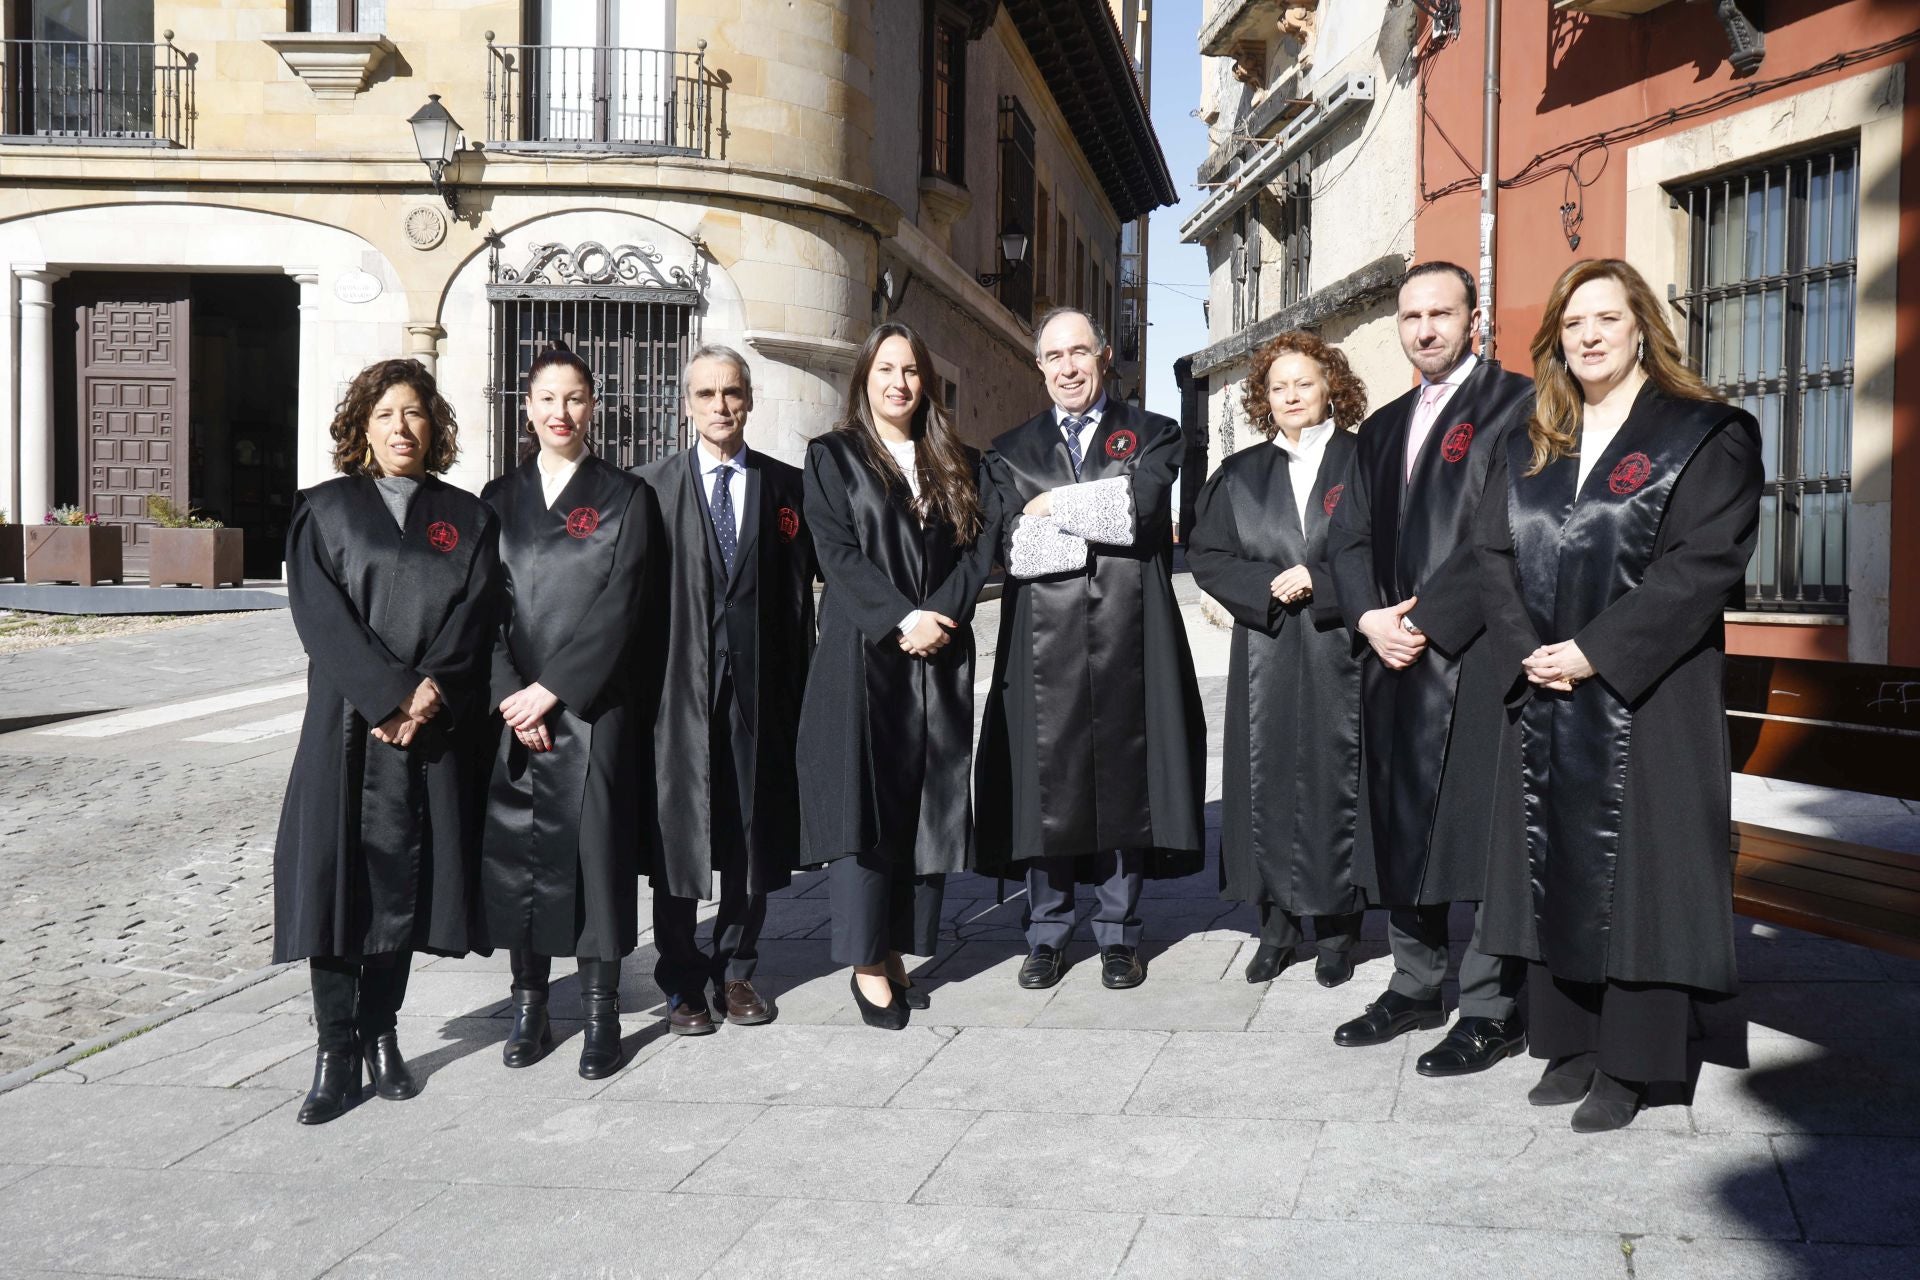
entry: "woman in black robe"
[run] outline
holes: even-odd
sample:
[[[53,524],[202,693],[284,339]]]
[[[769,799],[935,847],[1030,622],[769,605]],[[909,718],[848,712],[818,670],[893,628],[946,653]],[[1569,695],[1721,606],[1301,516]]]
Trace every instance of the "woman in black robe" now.
[[[1268,982],[1285,970],[1302,938],[1301,916],[1316,916],[1317,978],[1326,987],[1349,979],[1365,901],[1352,876],[1360,775],[1360,667],[1326,563],[1327,526],[1344,493],[1347,471],[1356,447],[1351,430],[1366,414],[1366,391],[1341,352],[1310,333],[1295,330],[1276,337],[1254,357],[1245,399],[1249,419],[1275,446],[1243,449],[1225,460],[1203,488],[1186,553],[1196,582],[1234,616],[1223,759],[1221,870],[1223,898],[1255,903],[1261,920],[1260,944],[1245,971],[1249,983]]]
[[[299,493],[289,530],[286,555],[290,613],[309,659],[308,698],[275,846],[274,961],[309,960],[319,1041],[314,1082],[296,1118],[305,1125],[331,1121],[360,1096],[363,1059],[382,1098],[407,1099],[418,1091],[397,1044],[396,1025],[414,950],[460,956],[474,945],[473,873],[486,711],[486,661],[498,567],[496,522],[486,504],[436,478],[456,459],[457,426],[431,375],[415,360],[390,360],[368,367],[350,385],[331,424],[337,478]]]
[[[503,618],[493,653],[493,695],[504,721],[487,807],[481,874],[489,941],[510,948],[514,1019],[502,1056],[507,1067],[522,1067],[539,1060],[553,1043],[546,1007],[551,956],[576,956],[585,1026],[578,1072],[590,1080],[612,1075],[620,1063],[618,991],[621,959],[636,947],[641,828],[636,781],[646,726],[634,702],[627,661],[645,593],[649,535],[658,517],[651,492],[641,480],[589,451],[586,437],[595,406],[592,374],[578,356],[557,347],[538,356],[528,373],[525,409],[536,445],[517,469],[491,482],[482,493],[500,516],[504,593]]]
[[[829,863],[833,960],[854,966],[850,987],[867,1025],[899,1030],[906,1025],[907,1007],[927,1007],[906,974],[901,953],[933,953],[946,875],[972,865],[971,755],[974,652],[971,615],[990,569],[997,522],[976,452],[960,443],[938,400],[933,361],[922,340],[903,325],[878,326],[855,360],[844,423],[809,446],[804,472],[805,513],[826,587],[797,737],[804,865]]]
[[[1735,990],[1729,851],[1730,783],[1723,686],[1723,609],[1740,585],[1755,543],[1762,470],[1757,424],[1749,413],[1721,402],[1686,365],[1656,296],[1626,262],[1578,262],[1556,282],[1532,345],[1538,400],[1526,432],[1511,433],[1490,480],[1477,531],[1492,642],[1510,682],[1483,927],[1486,951],[1529,960],[1529,1050],[1550,1063],[1528,1099],[1538,1106],[1578,1102],[1572,1128],[1585,1133],[1630,1124],[1651,1083],[1685,1080],[1690,999]]]

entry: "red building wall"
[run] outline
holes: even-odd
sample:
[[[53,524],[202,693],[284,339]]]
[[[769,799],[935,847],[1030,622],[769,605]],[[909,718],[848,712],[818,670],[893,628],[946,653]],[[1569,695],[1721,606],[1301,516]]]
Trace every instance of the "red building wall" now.
[[[1647,132],[1586,153],[1579,161],[1579,184],[1563,171],[1499,192],[1495,295],[1497,355],[1509,369],[1528,370],[1527,350],[1553,279],[1577,258],[1625,256],[1628,148],[1899,60],[1906,62],[1896,339],[1892,529],[1893,547],[1888,662],[1920,667],[1920,470],[1920,43],[1839,69],[1813,70],[1833,57],[1913,34],[1920,25],[1920,5],[1911,0],[1764,0],[1766,58],[1755,74],[1737,78],[1727,60],[1727,40],[1709,4],[1676,2],[1631,20],[1556,14],[1550,0],[1504,0],[1499,69],[1502,93],[1499,175],[1507,181],[1536,156],[1574,139],[1645,121]],[[1486,0],[1463,0],[1462,32],[1430,58],[1425,71],[1416,256],[1449,259],[1478,272],[1479,255],[1477,163],[1480,157]],[[1831,626],[1734,625],[1728,639],[1732,652],[1846,660],[1845,629]],[[1790,77],[1794,81],[1671,123],[1659,118],[1722,92]],[[1568,246],[1560,206],[1571,199],[1579,203],[1579,249]],[[1430,201],[1426,197],[1458,182],[1464,188]]]

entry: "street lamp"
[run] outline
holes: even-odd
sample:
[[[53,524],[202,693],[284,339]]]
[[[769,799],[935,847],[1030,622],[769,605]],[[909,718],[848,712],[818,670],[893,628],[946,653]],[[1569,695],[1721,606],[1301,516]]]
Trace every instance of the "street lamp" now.
[[[976,277],[983,286],[992,287],[1008,276],[1026,260],[1030,242],[1028,234],[1015,222],[1010,221],[1000,233],[997,239],[1000,256],[1007,266],[1002,271],[994,273],[981,273]]]
[[[461,127],[441,103],[439,94],[430,94],[428,102],[410,117],[409,123],[413,131],[419,158],[428,167],[435,192],[442,195],[450,211],[458,215],[456,190],[444,182],[445,171],[458,155],[463,141]]]

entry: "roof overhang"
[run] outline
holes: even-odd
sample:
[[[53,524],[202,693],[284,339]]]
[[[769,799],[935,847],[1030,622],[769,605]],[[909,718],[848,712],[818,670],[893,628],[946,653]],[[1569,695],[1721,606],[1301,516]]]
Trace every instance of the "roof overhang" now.
[[[1132,64],[1106,0],[1005,0],[1005,6],[1076,141],[1120,220],[1126,223],[1158,207],[1176,203],[1177,195]]]
[[[1313,104],[1286,124],[1279,134],[1261,143],[1182,226],[1180,236],[1183,243],[1200,243],[1212,235],[1237,209],[1257,195],[1284,168],[1348,116],[1366,109],[1375,97],[1374,77],[1368,73],[1342,77],[1314,99]]]

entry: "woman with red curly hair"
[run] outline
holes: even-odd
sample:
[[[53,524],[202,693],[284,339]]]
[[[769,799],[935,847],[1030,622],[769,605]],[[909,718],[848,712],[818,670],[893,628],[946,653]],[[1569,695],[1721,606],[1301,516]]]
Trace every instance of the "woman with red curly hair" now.
[[[1359,667],[1325,562],[1328,521],[1341,500],[1356,439],[1351,430],[1366,413],[1366,392],[1341,351],[1308,332],[1283,332],[1256,354],[1243,398],[1248,418],[1273,446],[1256,445],[1225,459],[1201,492],[1187,556],[1196,581],[1235,618],[1230,659],[1222,796],[1221,872],[1224,898],[1255,903],[1261,916],[1260,943],[1245,973],[1252,984],[1275,979],[1291,962],[1302,935],[1301,916],[1316,916],[1317,978],[1324,987],[1348,980],[1365,898],[1351,881],[1360,777]]]
[[[331,427],[337,477],[298,494],[286,552],[290,613],[309,660],[307,704],[275,845],[275,963],[306,958],[310,964],[319,1042],[313,1085],[296,1118],[305,1125],[331,1121],[360,1096],[363,1061],[381,1098],[402,1101],[418,1091],[397,1044],[396,1023],[414,950],[460,956],[477,941],[471,890],[486,722],[486,682],[498,564],[496,520],[481,500],[438,479],[457,454],[457,423],[429,373],[415,360],[388,360],[364,369],[346,390]]]

